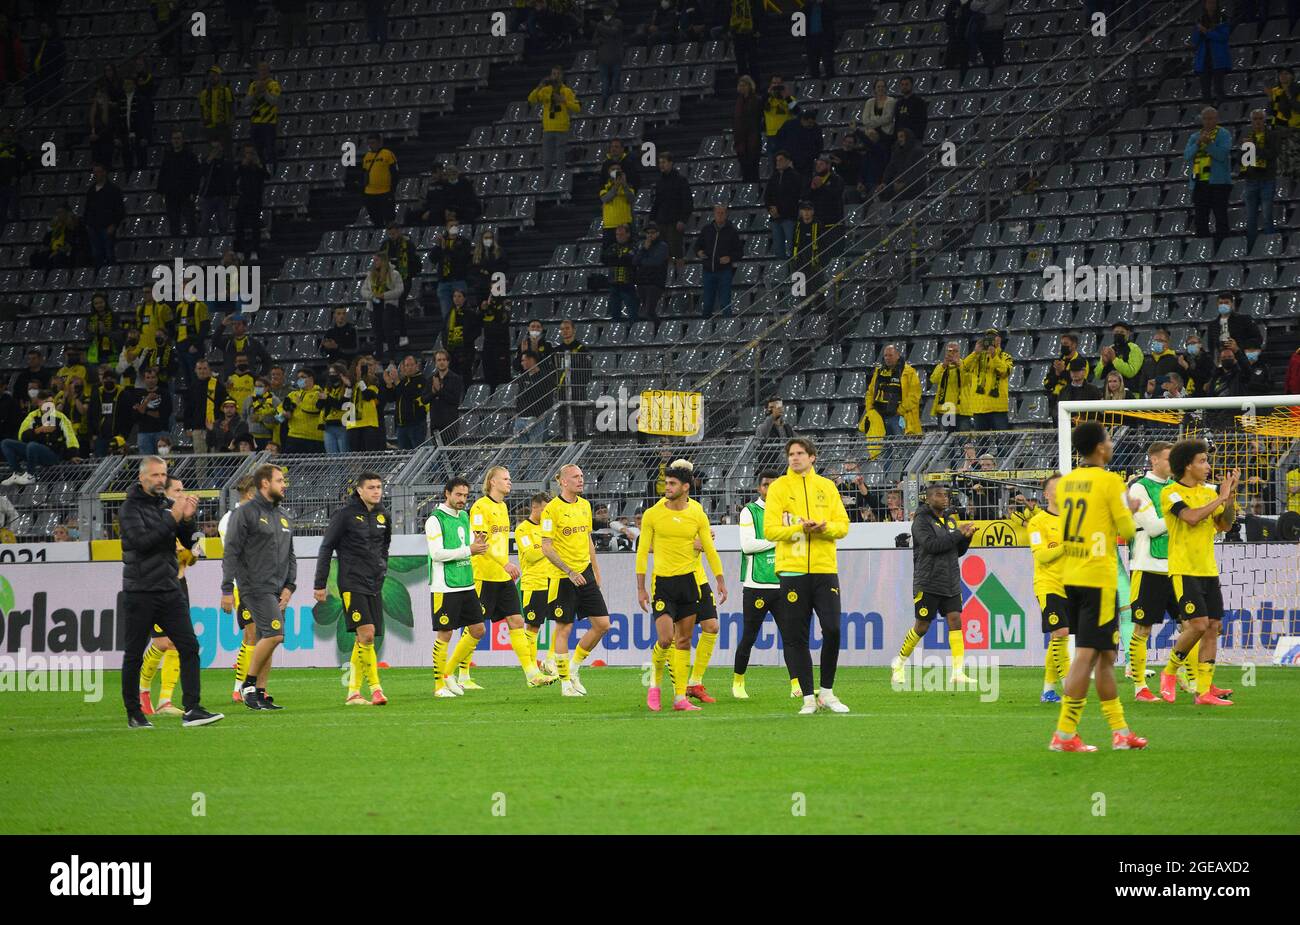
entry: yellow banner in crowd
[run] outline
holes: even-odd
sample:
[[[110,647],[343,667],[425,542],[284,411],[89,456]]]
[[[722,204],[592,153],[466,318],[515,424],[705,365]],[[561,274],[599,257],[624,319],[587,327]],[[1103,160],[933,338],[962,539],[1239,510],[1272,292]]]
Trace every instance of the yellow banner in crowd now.
[[[638,420],[638,430],[643,433],[665,436],[689,437],[699,433],[702,425],[703,396],[700,392],[657,390],[642,391]]]

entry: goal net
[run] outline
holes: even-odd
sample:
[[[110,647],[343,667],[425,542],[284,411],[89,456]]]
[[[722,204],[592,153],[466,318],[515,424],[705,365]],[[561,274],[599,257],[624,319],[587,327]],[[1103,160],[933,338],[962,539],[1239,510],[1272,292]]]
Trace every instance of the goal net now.
[[[1219,662],[1269,664],[1283,636],[1300,636],[1300,396],[1255,396],[1235,398],[1061,402],[1057,414],[1059,468],[1065,473],[1079,463],[1070,446],[1070,432],[1080,421],[1095,420],[1105,424],[1115,446],[1110,467],[1131,482],[1147,470],[1147,447],[1156,440],[1204,439],[1209,448],[1213,484],[1227,472],[1239,468],[1241,475],[1236,501],[1238,518],[1232,529],[1219,537],[1216,551],[1225,607]],[[1121,608],[1122,654],[1132,630],[1128,602],[1128,550],[1122,550],[1117,568]],[[1168,620],[1153,635],[1153,657],[1167,654],[1176,629]]]

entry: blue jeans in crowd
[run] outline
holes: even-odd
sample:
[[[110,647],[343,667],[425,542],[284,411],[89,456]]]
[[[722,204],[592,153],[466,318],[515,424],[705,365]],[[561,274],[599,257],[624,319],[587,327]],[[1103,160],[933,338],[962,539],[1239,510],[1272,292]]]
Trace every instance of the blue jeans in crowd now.
[[[399,449],[404,450],[416,449],[427,440],[427,421],[423,421],[408,425],[400,425],[396,427],[397,444]]]
[[[142,431],[137,434],[137,444],[138,452],[142,455],[157,455],[157,443],[159,438],[171,435],[166,431],[162,431],[151,433],[147,433]]]
[[[705,318],[712,316],[716,306],[724,316],[731,315],[732,287],[734,275],[733,270],[713,271],[705,270],[703,274],[702,284],[703,294],[701,309],[702,314]]]
[[[628,322],[634,322],[638,320],[639,310],[639,302],[635,288],[631,283],[611,284],[609,299],[609,319],[616,320],[625,317]]]
[[[86,227],[89,239],[92,262],[97,267],[115,264],[114,246],[115,242],[114,236],[108,234],[106,230]]]
[[[792,254],[793,233],[795,224],[793,220],[770,219],[773,257],[784,258],[789,258]]]
[[[453,305],[452,299],[454,290],[459,289],[469,295],[469,288],[466,281],[462,279],[439,282],[436,287],[436,292],[444,322],[448,319]]]
[[[341,424],[327,424],[324,428],[324,434],[325,454],[330,455],[336,455],[345,454],[349,451],[347,429]]]
[[[601,82],[601,100],[602,106],[606,106],[611,96],[618,92],[618,87],[621,70],[621,63],[598,65]]]
[[[1245,232],[1248,249],[1253,247],[1258,233],[1271,234],[1275,233],[1273,210],[1276,181],[1272,179],[1246,179],[1243,198],[1246,211],[1246,228]]]
[[[10,468],[16,472],[25,470],[35,478],[40,467],[54,465],[61,462],[61,457],[51,449],[40,443],[19,441],[14,439],[6,439],[0,445],[0,451]]]

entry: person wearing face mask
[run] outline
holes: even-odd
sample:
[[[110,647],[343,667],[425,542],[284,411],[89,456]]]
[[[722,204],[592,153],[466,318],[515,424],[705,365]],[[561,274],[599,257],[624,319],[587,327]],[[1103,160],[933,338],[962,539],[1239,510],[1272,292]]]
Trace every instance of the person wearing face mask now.
[[[157,455],[164,458],[169,457],[172,453],[173,449],[170,437],[162,436],[157,441]]]
[[[1255,343],[1260,344],[1267,343],[1264,333],[1252,317],[1240,311],[1240,293],[1235,291],[1219,293],[1217,304],[1217,320],[1210,322],[1207,339],[1208,349],[1212,355],[1218,355],[1220,348],[1229,340],[1235,340],[1237,344]]]
[[[515,362],[516,372],[523,372],[522,359],[525,354],[532,353],[538,358],[538,364],[544,367],[548,364],[548,358],[554,350],[554,346],[545,338],[545,329],[541,321],[537,319],[530,319],[527,324],[527,328],[518,345]]]
[[[1192,333],[1185,339],[1183,351],[1178,354],[1179,370],[1186,384],[1186,389],[1189,397],[1204,397],[1208,394],[1208,385],[1214,370],[1213,356],[1205,350],[1199,335]]]
[[[1099,384],[1104,382],[1107,375],[1112,371],[1117,371],[1124,378],[1126,391],[1135,391],[1144,361],[1144,355],[1139,344],[1132,340],[1132,327],[1125,323],[1121,322],[1112,326],[1112,343],[1101,348],[1099,361],[1094,365],[1094,378]]]
[[[98,406],[97,386],[88,383],[84,377],[75,373],[71,373],[65,377],[60,377],[64,384],[64,388],[55,395],[54,400],[56,408],[67,416],[72,423],[80,447],[90,450],[94,433],[92,429],[96,423],[94,413]]]
[[[494,280],[498,280],[504,285],[509,265],[495,228],[485,228],[473,248],[471,258],[471,298],[477,304],[492,297]]]
[[[1150,337],[1146,344],[1148,354],[1143,363],[1142,376],[1142,386],[1138,394],[1159,395],[1161,383],[1172,373],[1182,372],[1176,352],[1172,349],[1170,334],[1167,328],[1159,328]]]
[[[139,331],[141,342],[147,345],[154,343],[156,334],[160,331],[165,331],[173,321],[172,307],[167,302],[154,300],[152,283],[142,287],[140,300],[136,304],[133,311],[135,329]]]
[[[235,400],[237,409],[242,408],[246,400],[253,394],[255,382],[255,375],[248,362],[248,357],[241,353],[236,355],[232,371],[226,378],[225,383],[227,393],[229,397]]]
[[[434,276],[437,281],[436,291],[444,323],[450,314],[452,305],[452,293],[457,289],[468,290],[468,281],[472,252],[470,246],[461,233],[459,222],[454,220],[447,222],[445,229],[439,229],[435,234],[434,245],[429,254]]]
[[[478,307],[471,304],[462,290],[458,289],[453,292],[452,309],[442,333],[442,341],[452,356],[452,367],[467,381],[472,381],[477,354],[476,343],[481,330],[481,315]]]
[[[1207,394],[1211,397],[1233,397],[1247,395],[1249,367],[1242,364],[1234,342],[1232,346],[1225,344],[1218,352],[1218,363],[1208,383]],[[1215,415],[1222,420],[1230,420],[1230,417],[1225,419],[1221,412]],[[1207,414],[1207,428],[1211,416]]]
[[[142,455],[155,455],[157,438],[169,430],[172,413],[172,400],[170,395],[160,384],[158,370],[149,366],[142,374],[141,387],[133,391],[131,396],[137,431],[137,450]]]
[[[409,342],[407,327],[406,306],[415,278],[422,271],[422,259],[415,244],[410,237],[404,234],[396,223],[391,223],[387,226],[385,239],[381,248],[387,255],[392,268],[397,270],[403,281],[403,287],[398,299],[396,316],[397,330],[397,345],[404,348]]]
[[[1262,347],[1257,343],[1247,343],[1239,352],[1237,358],[1239,363],[1243,368],[1243,377],[1245,381],[1246,395],[1268,395],[1276,393],[1271,373],[1267,366],[1262,360]]]
[[[129,370],[138,375],[144,364],[144,355],[147,345],[142,342],[140,333],[137,329],[129,328],[126,333],[123,348],[120,353],[115,367],[118,374],[123,375]]]
[[[325,392],[316,386],[315,377],[310,369],[302,368],[294,378],[294,387],[284,399],[281,415],[287,417],[287,436],[284,442],[284,452],[294,454],[321,454],[329,452],[325,442],[324,404],[326,397]]]
[[[637,29],[638,34],[650,47],[667,44],[671,45],[677,43],[681,14],[674,0],[659,0],[657,7],[653,11],[648,24]]]
[[[152,367],[158,370],[159,381],[161,386],[166,390],[170,389],[172,380],[175,373],[177,364],[174,346],[171,342],[167,331],[160,330],[155,333],[154,342],[145,347],[141,354],[142,368]]]
[[[320,352],[330,363],[340,361],[347,363],[358,353],[358,335],[356,327],[349,319],[348,309],[344,307],[335,307],[332,314],[332,326],[323,333],[320,344]]]
[[[1051,364],[1046,373],[1044,387],[1049,396],[1058,395],[1071,381],[1071,365],[1076,358],[1081,358],[1078,351],[1079,339],[1077,334],[1070,332],[1061,335],[1059,357]],[[1084,358],[1085,379],[1090,371],[1090,366]]]
[[[52,370],[45,368],[44,363],[44,354],[38,349],[33,347],[28,349],[26,356],[27,367],[15,376],[11,385],[11,391],[22,401],[31,400],[34,396],[30,395],[31,392],[50,388],[54,374]]]
[[[273,362],[268,349],[261,341],[249,335],[247,317],[241,313],[228,314],[222,319],[219,331],[213,336],[213,346],[223,352],[223,370],[229,371],[234,366],[237,355],[242,354],[248,359],[255,375],[265,374]]]
[[[263,377],[257,377],[254,382],[253,393],[246,398],[241,408],[241,416],[248,433],[254,438],[256,447],[262,450],[273,438],[277,418],[281,413],[281,404],[270,391],[269,381]]]
[[[329,368],[325,384],[318,397],[317,402],[322,427],[325,453],[329,455],[346,454],[349,450],[348,434],[343,421],[351,383],[351,376],[348,365],[341,363],[333,363]],[[289,431],[292,437],[293,430],[292,425]]]
[[[395,351],[400,325],[398,321],[399,304],[406,287],[399,271],[391,265],[386,252],[380,250],[372,259],[370,270],[360,283],[361,296],[372,308],[373,350],[380,358],[389,356]]]

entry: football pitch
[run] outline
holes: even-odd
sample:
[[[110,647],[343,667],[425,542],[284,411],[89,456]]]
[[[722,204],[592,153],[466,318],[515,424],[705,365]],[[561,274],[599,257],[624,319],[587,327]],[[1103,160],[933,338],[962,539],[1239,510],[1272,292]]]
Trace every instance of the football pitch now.
[[[709,679],[718,703],[692,714],[647,713],[639,669],[586,668],[587,699],[561,699],[558,688],[527,690],[517,669],[477,669],[474,677],[486,688],[455,700],[434,700],[430,670],[392,669],[383,673],[387,707],[344,708],[338,671],[276,670],[269,686],[285,711],[257,714],[229,701],[230,670],[204,671],[205,706],[228,713],[216,726],[183,730],[179,717],[156,716],[154,730],[127,730],[115,672],[105,673],[102,701],[86,704],[79,693],[0,693],[0,779],[7,794],[0,824],[3,833],[847,833],[975,833],[1196,834],[1300,832],[1300,671],[1259,668],[1254,686],[1242,687],[1242,669],[1224,666],[1215,681],[1236,691],[1233,708],[1194,708],[1184,693],[1176,704],[1133,705],[1128,684],[1120,681],[1129,723],[1152,743],[1146,752],[1115,752],[1093,693],[1080,732],[1099,752],[1087,756],[1047,751],[1058,707],[1039,703],[1042,670],[1002,668],[997,700],[982,703],[979,692],[893,691],[885,669],[842,668],[835,690],[854,712],[797,717],[783,668],[751,668],[748,702],[731,699],[729,666],[715,666]]]

